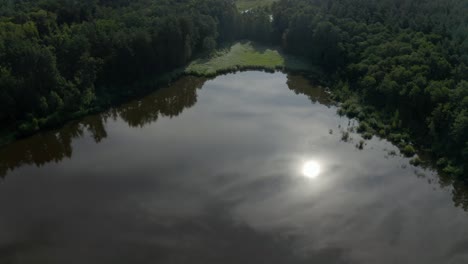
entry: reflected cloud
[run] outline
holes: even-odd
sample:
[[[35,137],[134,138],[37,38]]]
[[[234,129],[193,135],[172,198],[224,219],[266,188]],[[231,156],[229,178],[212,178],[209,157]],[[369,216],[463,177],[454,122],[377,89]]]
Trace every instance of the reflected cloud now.
[[[31,261],[25,263],[38,263],[42,259],[37,250],[39,246],[42,254],[54,257],[47,263],[67,263],[72,253],[79,249],[80,254],[74,255],[74,260],[78,263],[190,263],[198,264],[215,263],[237,264],[241,263],[250,264],[266,263],[277,264],[305,264],[314,263],[347,264],[353,263],[346,249],[336,247],[332,247],[303,251],[299,238],[293,235],[283,236],[281,230],[274,232],[264,232],[255,229],[246,224],[234,221],[226,211],[214,209],[208,213],[195,216],[172,219],[170,224],[158,222],[157,219],[145,218],[134,219],[115,214],[107,215],[112,221],[102,222],[104,229],[92,224],[87,230],[68,228],[61,229],[55,233],[53,237],[35,237],[30,240],[14,242],[6,245],[0,244],[0,263],[17,263],[18,256]],[[86,243],[86,239],[69,242],[66,237],[89,238],[93,243]],[[129,214],[140,215],[141,211],[133,209]],[[68,243],[59,243],[66,240]],[[55,249],[59,246],[60,250]],[[122,230],[123,226],[127,228]]]

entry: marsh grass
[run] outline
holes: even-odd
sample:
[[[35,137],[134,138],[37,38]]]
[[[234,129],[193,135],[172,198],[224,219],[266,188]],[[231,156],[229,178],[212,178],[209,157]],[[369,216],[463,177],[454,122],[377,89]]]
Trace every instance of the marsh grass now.
[[[244,42],[237,42],[232,45],[219,50],[210,55],[198,59],[189,64],[184,73],[199,76],[211,77],[228,72],[243,70],[264,70],[268,71],[283,70],[309,72],[316,72],[319,70],[304,59],[282,53],[279,49],[265,46],[249,41]]]
[[[267,6],[271,5],[272,3],[277,1],[279,0],[237,0],[236,3],[238,9],[242,11],[248,10],[253,8]]]

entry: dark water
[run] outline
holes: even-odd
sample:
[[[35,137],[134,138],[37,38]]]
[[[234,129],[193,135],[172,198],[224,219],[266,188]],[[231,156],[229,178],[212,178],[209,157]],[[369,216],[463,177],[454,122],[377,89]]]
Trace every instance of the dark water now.
[[[361,137],[351,132],[349,142],[342,142],[342,132],[357,124],[336,114],[336,107],[329,105],[324,91],[311,85],[301,77],[275,73],[248,72],[222,76],[212,80],[188,77],[141,100],[132,102],[103,114],[85,118],[56,131],[44,133],[0,149],[0,174],[4,177],[0,186],[0,263],[293,263],[452,263],[468,263],[468,214],[459,206],[458,196],[450,186],[442,188],[436,174],[410,165],[389,142],[375,138],[367,142],[362,151],[355,147]],[[303,164],[314,159],[322,168],[316,178],[305,177],[301,171]]]

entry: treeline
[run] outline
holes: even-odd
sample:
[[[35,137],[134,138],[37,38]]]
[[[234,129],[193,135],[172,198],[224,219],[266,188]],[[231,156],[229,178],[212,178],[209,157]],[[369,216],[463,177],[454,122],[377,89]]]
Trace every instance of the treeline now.
[[[197,54],[214,50],[219,43],[230,41],[239,36],[238,27],[239,14],[233,1],[203,0],[190,1],[186,0],[85,0],[81,1],[67,0],[0,0],[0,122],[2,130],[18,131],[20,135],[29,134],[43,127],[55,125],[70,117],[84,113],[102,101],[107,101],[121,94],[131,94],[132,84],[144,78],[160,76],[184,65]]]
[[[428,152],[436,161],[438,167],[447,174],[468,177],[468,2],[463,0],[326,0],[281,0],[273,5],[273,39],[291,53],[306,56],[329,72],[334,79],[333,85],[336,97],[343,103],[341,112],[362,121],[359,130],[370,137],[375,134],[388,138],[400,146],[405,154],[411,156],[415,153],[411,141]],[[413,163],[420,163],[420,159],[414,159]]]

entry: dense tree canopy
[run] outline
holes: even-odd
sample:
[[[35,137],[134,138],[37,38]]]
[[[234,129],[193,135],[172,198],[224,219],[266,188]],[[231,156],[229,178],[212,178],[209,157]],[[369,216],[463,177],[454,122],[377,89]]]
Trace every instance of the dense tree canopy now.
[[[75,1],[67,0],[16,1],[2,0],[0,4],[0,120],[3,126],[18,124],[22,133],[30,133],[49,123],[56,123],[64,114],[87,110],[103,94],[127,93],[129,91],[119,91],[145,76],[157,76],[184,65],[197,53],[213,50],[218,43],[233,40],[238,36],[237,28],[239,13],[232,1],[203,0],[192,1],[184,0],[177,1],[161,0],[116,1],[98,0]]]

